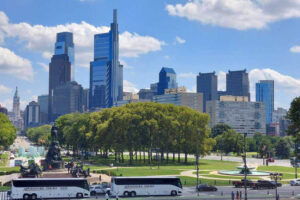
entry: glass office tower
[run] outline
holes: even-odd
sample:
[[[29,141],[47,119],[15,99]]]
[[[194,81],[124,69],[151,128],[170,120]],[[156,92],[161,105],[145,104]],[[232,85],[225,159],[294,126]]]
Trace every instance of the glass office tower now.
[[[178,87],[176,80],[176,74],[173,68],[169,68],[163,67],[160,72],[159,75],[159,80],[158,85],[157,94],[160,95],[164,94],[165,89],[176,88]]]
[[[274,80],[262,80],[258,83],[256,83],[256,101],[259,102],[263,102],[265,103],[266,111],[266,123],[269,124],[273,121],[272,120],[274,109]]]
[[[57,36],[55,46],[55,55],[60,55],[64,54],[68,55],[70,63],[71,63],[71,80],[74,81],[75,79],[75,67],[74,52],[73,33],[69,32],[60,32],[62,33],[57,33]]]
[[[248,73],[244,70],[236,71],[232,71],[228,70],[230,71],[226,74],[226,93],[227,95],[238,96],[248,96],[248,101],[250,101],[249,82]]]
[[[213,100],[217,100],[218,98],[218,93],[217,89],[218,83],[218,79],[214,72],[210,73],[199,73],[199,75],[197,77],[197,93],[203,93],[203,111],[206,112],[206,101]]]
[[[90,96],[89,94],[90,102],[89,106],[91,110],[93,110],[110,107],[117,101],[122,100],[123,96],[123,67],[119,61],[119,37],[117,19],[117,10],[114,10],[114,17],[112,25],[111,23],[111,28],[108,33],[98,34],[94,36],[94,61],[90,63]]]

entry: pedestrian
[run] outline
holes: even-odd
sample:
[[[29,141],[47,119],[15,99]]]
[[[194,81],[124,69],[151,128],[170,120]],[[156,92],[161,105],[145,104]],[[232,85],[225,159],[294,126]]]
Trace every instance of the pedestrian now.
[[[99,175],[99,179],[100,183],[102,179],[101,176],[102,175]]]
[[[240,191],[240,199],[242,200],[242,191]]]
[[[239,200],[239,192],[237,190],[236,195],[236,199]]]
[[[109,198],[109,196],[107,192],[105,195],[105,199],[108,200]]]
[[[235,196],[234,192],[232,190],[231,196],[232,198],[230,199],[234,200]]]
[[[118,200],[119,196],[118,198],[118,192],[116,195],[116,200]]]

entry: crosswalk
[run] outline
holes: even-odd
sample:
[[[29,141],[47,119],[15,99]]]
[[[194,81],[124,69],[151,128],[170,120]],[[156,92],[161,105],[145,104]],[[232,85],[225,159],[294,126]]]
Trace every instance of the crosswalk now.
[[[7,192],[0,192],[0,200],[10,200],[9,196],[7,196]]]

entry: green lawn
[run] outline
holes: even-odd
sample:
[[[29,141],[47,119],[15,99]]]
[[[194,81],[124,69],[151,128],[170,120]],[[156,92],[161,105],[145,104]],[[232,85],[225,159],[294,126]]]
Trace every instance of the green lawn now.
[[[7,174],[15,173],[19,173],[20,169],[20,167],[0,167],[0,175],[4,173],[9,173]]]
[[[151,170],[149,167],[129,167],[127,168],[122,168],[106,170],[107,171],[111,173],[109,174],[113,174],[117,176],[147,176],[164,175],[179,175],[182,170],[174,169],[169,169],[153,167]]]
[[[213,185],[221,186],[232,185],[232,182],[229,180],[216,180],[206,179],[200,178],[199,180],[199,184],[202,183]],[[197,179],[193,177],[191,177],[181,176],[180,178],[183,186],[187,186],[185,187],[192,186],[196,186],[197,182]]]

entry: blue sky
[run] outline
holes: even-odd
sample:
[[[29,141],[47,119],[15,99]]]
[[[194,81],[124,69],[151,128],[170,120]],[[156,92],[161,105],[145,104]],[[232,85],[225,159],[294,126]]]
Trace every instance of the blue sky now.
[[[268,79],[275,79],[275,106],[287,108],[293,98],[300,95],[300,36],[300,0],[206,0],[88,0],[53,0],[49,1],[29,0],[0,0],[0,104],[4,105],[11,109],[12,97],[16,86],[18,86],[21,99],[22,109],[30,101],[42,94],[47,94],[48,88],[48,67],[53,51],[56,32],[63,31],[73,31],[75,44],[76,81],[88,89],[89,75],[89,63],[92,59],[93,53],[93,35],[97,33],[106,32],[112,20],[112,12],[114,8],[118,9],[118,17],[120,36],[120,60],[125,65],[124,72],[124,86],[125,91],[137,92],[140,88],[149,88],[150,83],[157,82],[159,72],[162,66],[174,68],[177,74],[178,83],[187,87],[189,91],[195,91],[196,85],[196,75],[200,72],[208,72],[215,71],[219,76],[219,90],[226,88],[225,81],[225,73],[229,70],[247,69],[249,73],[251,86],[251,99],[255,100],[253,85],[259,80]]]

